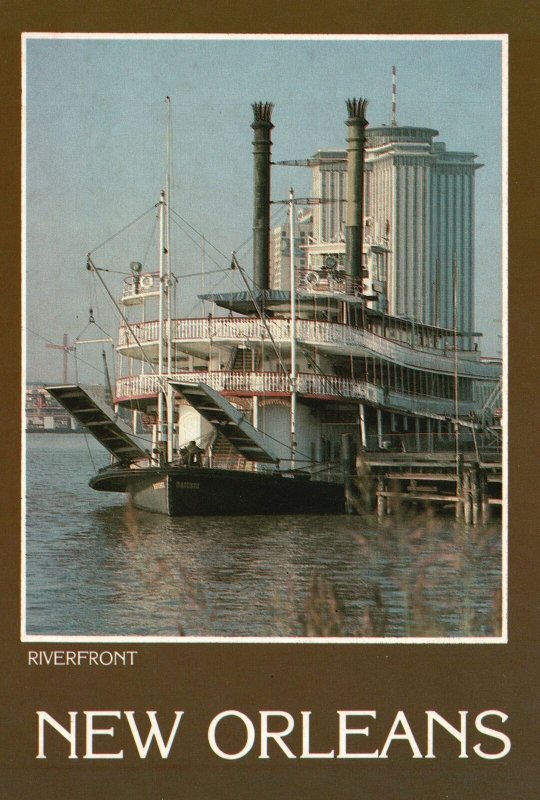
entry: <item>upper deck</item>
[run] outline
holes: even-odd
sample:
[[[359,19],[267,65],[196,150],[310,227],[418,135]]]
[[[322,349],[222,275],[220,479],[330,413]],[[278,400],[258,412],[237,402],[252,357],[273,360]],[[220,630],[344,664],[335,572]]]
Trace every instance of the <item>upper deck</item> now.
[[[364,356],[390,361],[404,367],[448,374],[455,373],[455,350],[443,346],[435,347],[411,342],[410,331],[404,328],[385,326],[387,335],[343,323],[301,318],[296,321],[296,340],[300,344],[338,355]],[[278,344],[289,347],[291,339],[291,320],[287,318],[268,318],[263,322],[253,317],[207,317],[176,319],[171,321],[171,337],[173,346],[183,352],[203,358],[211,346],[236,346],[250,344],[270,343],[270,337]],[[157,360],[159,337],[159,324],[156,320],[120,326],[118,352],[126,357],[141,360],[144,354],[151,362]],[[460,377],[473,378],[481,380],[497,380],[500,375],[500,362],[482,360],[479,351],[458,351],[457,372]],[[417,329],[416,334],[420,340],[423,332]]]

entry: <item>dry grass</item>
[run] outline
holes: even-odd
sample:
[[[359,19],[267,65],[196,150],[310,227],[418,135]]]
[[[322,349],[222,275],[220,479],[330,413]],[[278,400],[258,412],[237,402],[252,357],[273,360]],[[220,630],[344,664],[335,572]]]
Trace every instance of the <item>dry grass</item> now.
[[[273,624],[273,636],[328,637],[384,637],[499,636],[501,631],[501,590],[500,586],[501,534],[499,525],[471,527],[457,524],[451,517],[432,513],[412,514],[399,507],[381,521],[369,513],[347,518],[339,535],[350,539],[351,574],[358,576],[348,584],[337,585],[326,568],[306,569],[276,584],[269,605],[268,625]],[[138,576],[141,597],[152,596],[169,609],[174,606],[178,612],[177,635],[218,635],[216,611],[208,601],[205,588],[196,581],[189,563],[176,560],[173,567],[162,558],[150,559],[148,549],[142,546],[145,535],[140,529],[139,513],[129,503],[124,512],[126,534],[124,542],[133,569]],[[266,624],[251,615],[250,597],[245,597],[245,635],[259,635],[249,626],[252,618],[258,626]],[[487,581],[486,570],[491,571]]]
[[[399,508],[396,514],[379,522],[371,518],[358,519],[358,530],[352,534],[357,546],[357,557],[362,562],[366,579],[349,594],[355,595],[355,606],[361,609],[353,621],[336,590],[324,576],[315,574],[303,603],[305,611],[299,618],[301,635],[310,636],[408,637],[473,636],[498,636],[501,632],[501,588],[487,589],[482,570],[500,568],[500,528],[495,525],[475,528],[457,524],[451,519],[428,512],[420,515],[406,514]],[[299,628],[295,619],[290,628]]]

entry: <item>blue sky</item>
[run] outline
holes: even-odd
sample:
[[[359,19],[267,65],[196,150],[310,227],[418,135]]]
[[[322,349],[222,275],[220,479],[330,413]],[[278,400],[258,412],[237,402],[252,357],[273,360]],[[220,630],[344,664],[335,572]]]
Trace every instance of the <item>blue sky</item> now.
[[[476,172],[476,329],[485,332],[484,353],[493,354],[500,350],[501,290],[501,41],[492,40],[342,40],[86,39],[28,39],[26,56],[27,238],[27,380],[60,381],[62,353],[45,348],[45,340],[60,342],[65,331],[73,340],[87,324],[90,304],[99,326],[115,337],[118,319],[96,291],[85,268],[85,254],[156,203],[164,181],[165,96],[172,97],[173,160],[172,208],[226,255],[250,237],[252,203],[251,102],[264,99],[274,103],[273,159],[302,159],[325,147],[346,147],[345,100],[352,96],[369,98],[368,119],[372,126],[390,122],[392,64],[398,70],[398,123],[436,128],[449,150],[473,151],[484,166]],[[95,252],[96,264],[120,271],[128,269],[131,260],[151,260],[154,213],[148,213],[143,221]],[[201,271],[202,255],[186,234],[195,235],[184,223],[172,227],[173,270],[179,275]],[[285,198],[290,185],[299,197],[309,193],[309,170],[276,167],[273,176],[273,198]],[[201,288],[200,277],[180,280],[180,313],[198,313],[193,297]],[[101,356],[88,347],[78,354],[96,368],[80,363],[79,378],[98,382]],[[206,276],[206,288],[227,288],[221,276]],[[227,265],[207,244],[205,270],[216,269],[209,256]],[[248,246],[239,251],[241,263],[251,270],[251,251]]]

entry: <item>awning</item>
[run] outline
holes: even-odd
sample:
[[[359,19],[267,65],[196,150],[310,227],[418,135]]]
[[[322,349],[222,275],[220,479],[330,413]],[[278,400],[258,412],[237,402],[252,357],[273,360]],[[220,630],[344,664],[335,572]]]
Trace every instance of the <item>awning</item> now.
[[[219,432],[224,435],[243,457],[251,461],[270,463],[277,463],[278,460],[266,443],[265,437],[246,420],[243,413],[237,409],[227,400],[205,383],[189,383],[170,381],[170,385],[186,399],[189,404],[209,422]]]
[[[257,309],[254,304],[254,299],[259,309],[264,313],[280,308],[290,306],[290,292],[281,290],[264,290],[254,289],[251,293],[247,291],[243,291],[230,293],[218,293],[199,295],[199,299],[214,303],[219,306],[241,314],[258,314]]]

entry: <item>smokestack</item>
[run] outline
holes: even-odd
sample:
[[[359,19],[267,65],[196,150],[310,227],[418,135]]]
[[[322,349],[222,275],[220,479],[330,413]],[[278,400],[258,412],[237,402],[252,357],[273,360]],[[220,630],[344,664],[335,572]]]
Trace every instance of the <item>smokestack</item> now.
[[[365,115],[367,100],[354,98],[347,100],[348,118],[346,123],[349,128],[347,163],[347,214],[346,237],[346,272],[355,281],[360,281],[362,274],[363,204],[363,181],[364,163],[365,129],[368,124]]]
[[[264,289],[269,289],[269,256],[270,234],[270,185],[271,143],[270,133],[273,127],[271,120],[273,104],[269,103],[258,102],[253,104],[254,120],[251,126],[254,131],[253,149],[254,157],[254,205],[253,228],[253,279],[257,288]]]

